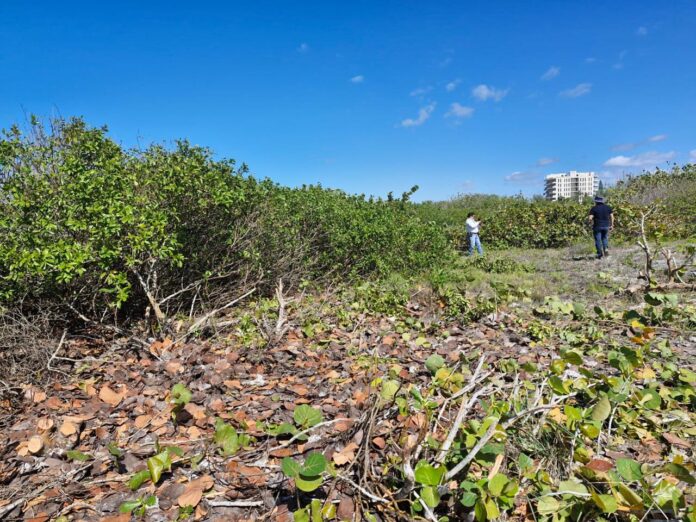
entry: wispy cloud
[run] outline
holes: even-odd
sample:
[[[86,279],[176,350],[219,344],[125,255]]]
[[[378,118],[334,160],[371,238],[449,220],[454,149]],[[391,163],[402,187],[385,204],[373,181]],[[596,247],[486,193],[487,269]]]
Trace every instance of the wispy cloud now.
[[[648,33],[648,31],[646,27],[644,26],[639,26],[636,31],[636,35],[641,36],[646,36]]]
[[[623,152],[627,151],[632,150],[640,146],[650,143],[654,143],[663,141],[668,138],[668,134],[658,134],[650,137],[641,141],[631,142],[626,143],[618,144],[612,147],[611,150],[617,152]]]
[[[409,94],[414,97],[422,96],[428,93],[432,90],[432,86],[425,86],[427,87],[422,87],[412,90]]]
[[[546,166],[555,163],[559,162],[558,158],[542,157],[537,161],[536,165],[539,166]]]
[[[604,162],[604,166],[609,167],[615,167],[626,168],[635,167],[639,168],[650,167],[654,167],[669,160],[673,159],[676,155],[675,151],[665,152],[651,151],[632,156],[617,155]]]
[[[444,116],[454,118],[458,122],[463,119],[468,118],[472,116],[474,112],[474,108],[464,106],[457,102],[455,102],[450,105],[450,109]]]
[[[592,83],[581,83],[576,86],[570,89],[564,90],[559,93],[560,96],[570,98],[576,98],[590,93],[592,88]]]
[[[421,125],[429,119],[432,114],[434,110],[436,105],[434,102],[424,107],[419,110],[417,118],[407,118],[401,121],[401,127],[416,127]]]
[[[531,172],[525,171],[516,171],[504,177],[504,179],[507,182],[517,184],[531,184],[540,182],[541,177],[539,174]]]
[[[585,58],[585,63],[591,64],[592,63],[596,62],[596,58],[594,57],[589,57]]]
[[[690,160],[696,162],[696,149],[692,149],[689,154],[690,156]]]
[[[309,45],[307,43],[303,42],[297,47],[297,51],[300,53],[305,53],[309,51],[310,49]]]
[[[461,80],[460,79],[456,79],[452,81],[451,81],[446,84],[445,88],[447,92],[451,92],[454,91],[461,82]]]
[[[364,78],[365,79],[363,75],[357,75],[350,78],[350,82],[355,84],[359,84],[364,82]]]
[[[483,84],[480,84],[472,89],[472,94],[475,98],[479,100],[484,101],[491,99],[498,102],[504,98],[508,94],[509,89],[498,89],[494,87]]]
[[[560,68],[556,66],[552,66],[542,75],[540,79],[546,81],[556,78],[560,73]]]

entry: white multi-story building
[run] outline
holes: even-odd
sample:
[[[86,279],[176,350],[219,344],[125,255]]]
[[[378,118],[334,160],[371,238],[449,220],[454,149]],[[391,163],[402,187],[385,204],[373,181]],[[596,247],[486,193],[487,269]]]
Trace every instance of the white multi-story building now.
[[[570,172],[551,174],[545,177],[545,198],[556,201],[562,199],[581,199],[585,196],[592,197],[596,195],[599,188],[599,179],[594,172],[586,172],[568,171]]]

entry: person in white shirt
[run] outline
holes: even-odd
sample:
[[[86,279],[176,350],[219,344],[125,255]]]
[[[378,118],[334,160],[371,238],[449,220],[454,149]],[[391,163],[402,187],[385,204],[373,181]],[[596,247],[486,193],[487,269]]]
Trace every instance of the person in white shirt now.
[[[482,246],[479,235],[479,227],[481,222],[476,220],[474,213],[469,213],[467,217],[466,224],[467,233],[469,238],[469,255],[473,255],[475,249],[477,249],[480,255],[483,255],[483,251]]]

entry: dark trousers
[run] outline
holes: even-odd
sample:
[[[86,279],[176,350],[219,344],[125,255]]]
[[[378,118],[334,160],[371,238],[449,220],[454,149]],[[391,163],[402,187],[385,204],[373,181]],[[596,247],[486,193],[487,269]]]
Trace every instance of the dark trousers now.
[[[595,245],[598,257],[602,257],[608,249],[608,243],[609,227],[603,227],[601,228],[594,228],[593,232],[595,243]]]

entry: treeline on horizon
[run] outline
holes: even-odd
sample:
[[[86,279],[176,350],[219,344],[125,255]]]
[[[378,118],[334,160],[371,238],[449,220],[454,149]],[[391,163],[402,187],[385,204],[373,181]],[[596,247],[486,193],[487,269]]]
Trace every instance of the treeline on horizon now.
[[[373,199],[315,185],[291,188],[249,175],[246,167],[231,160],[216,160],[209,149],[178,140],[172,148],[155,144],[143,149],[126,149],[109,137],[106,128],[91,127],[81,118],[51,120],[47,125],[33,117],[25,130],[12,126],[0,139],[0,305],[30,308],[58,307],[85,318],[136,319],[154,311],[156,315],[190,314],[203,304],[212,309],[251,289],[260,294],[269,294],[279,279],[294,289],[308,282],[330,282],[398,274],[415,275],[450,263],[463,243],[466,213],[475,211],[484,221],[483,235],[489,247],[560,247],[586,237],[587,204],[483,195],[461,196],[446,202],[411,203],[411,191],[399,198]],[[659,206],[654,233],[680,238],[695,235],[696,166],[690,165],[668,172],[658,171],[627,179],[607,192],[619,216],[619,232],[628,238],[636,211],[650,204]]]

